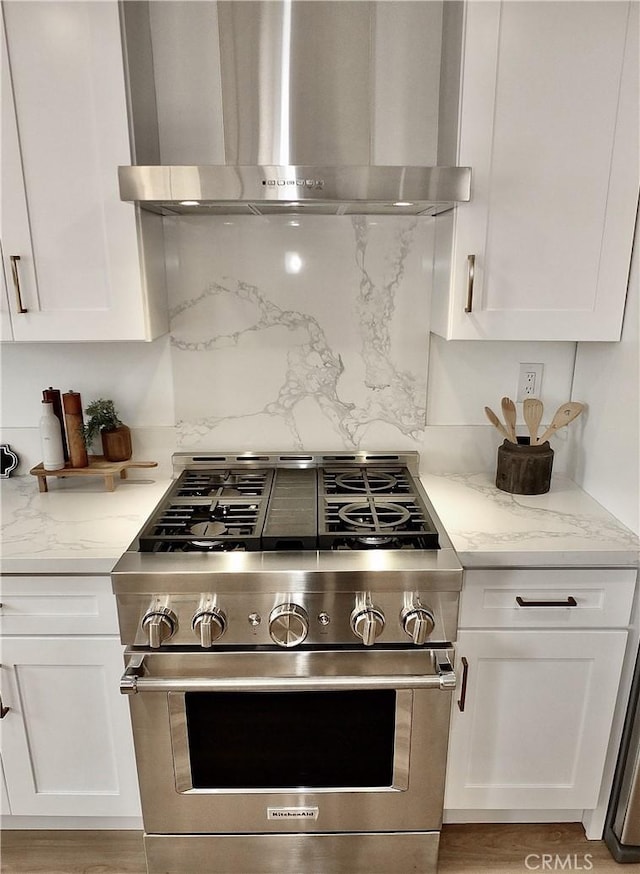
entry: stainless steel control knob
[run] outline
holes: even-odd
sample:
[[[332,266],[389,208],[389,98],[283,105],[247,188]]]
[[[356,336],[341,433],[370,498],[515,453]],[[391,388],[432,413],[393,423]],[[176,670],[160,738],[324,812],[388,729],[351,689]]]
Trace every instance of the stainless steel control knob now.
[[[412,638],[414,645],[423,645],[435,626],[435,619],[433,613],[428,609],[419,605],[414,605],[404,609],[401,614],[401,621],[403,629]]]
[[[365,646],[372,646],[383,631],[385,623],[385,618],[383,612],[378,608],[371,606],[372,607],[356,608],[351,615],[351,627],[356,636],[361,638]]]
[[[159,648],[164,642],[172,637],[177,628],[177,616],[170,608],[163,606],[156,606],[148,610],[142,620],[141,626],[148,636],[149,644],[151,648]]]
[[[197,611],[192,620],[192,627],[195,632],[200,638],[200,643],[203,648],[210,648],[214,642],[222,636],[225,632],[227,623],[225,613],[217,607],[209,607],[209,608]]]
[[[307,636],[309,628],[309,620],[306,611],[298,605],[287,603],[278,606],[271,612],[269,622],[269,632],[273,641],[281,647],[290,648],[301,644]]]

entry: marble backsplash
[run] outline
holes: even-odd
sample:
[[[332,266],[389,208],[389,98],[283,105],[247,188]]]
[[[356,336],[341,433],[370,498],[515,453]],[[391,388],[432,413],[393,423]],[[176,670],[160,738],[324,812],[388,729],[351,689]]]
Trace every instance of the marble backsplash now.
[[[264,217],[181,218],[169,227],[170,261],[170,335],[178,448],[291,450],[421,448],[425,431],[433,218],[289,216]]]

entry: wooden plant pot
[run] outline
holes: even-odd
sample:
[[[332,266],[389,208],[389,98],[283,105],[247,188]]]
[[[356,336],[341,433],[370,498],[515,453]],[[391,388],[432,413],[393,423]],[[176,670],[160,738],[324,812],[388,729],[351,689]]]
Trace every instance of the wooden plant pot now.
[[[132,455],[132,450],[131,433],[129,427],[124,424],[114,429],[101,431],[101,437],[104,457],[107,461],[114,462],[128,461]]]

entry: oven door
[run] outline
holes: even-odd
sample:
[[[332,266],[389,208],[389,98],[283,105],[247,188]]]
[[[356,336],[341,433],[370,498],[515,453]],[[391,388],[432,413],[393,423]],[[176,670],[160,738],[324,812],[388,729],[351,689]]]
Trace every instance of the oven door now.
[[[201,653],[201,651],[131,654],[120,689],[129,695],[146,833],[256,833],[438,830],[441,823],[451,690],[455,685],[450,650],[390,650]]]

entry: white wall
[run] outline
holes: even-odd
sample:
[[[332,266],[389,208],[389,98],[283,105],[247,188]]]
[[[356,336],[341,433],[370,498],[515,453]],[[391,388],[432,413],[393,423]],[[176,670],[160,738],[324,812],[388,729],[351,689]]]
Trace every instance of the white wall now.
[[[574,398],[587,400],[588,408],[572,458],[570,472],[576,481],[636,533],[640,533],[640,358],[639,352],[640,299],[640,241],[636,227],[636,241],[632,261],[621,343],[578,343],[574,383]]]

